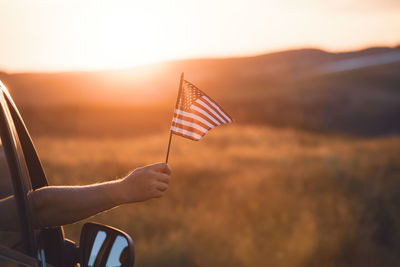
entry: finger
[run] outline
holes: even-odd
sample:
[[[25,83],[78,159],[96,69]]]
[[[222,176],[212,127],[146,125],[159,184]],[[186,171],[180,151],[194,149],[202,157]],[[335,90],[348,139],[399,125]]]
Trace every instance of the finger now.
[[[157,181],[164,183],[169,184],[170,178],[170,176],[164,173],[160,173],[162,174],[158,174],[157,177]]]
[[[167,190],[168,186],[166,183],[157,183],[156,188],[161,191],[163,192],[163,191]]]
[[[158,198],[162,197],[163,193],[162,191],[157,190],[154,194],[153,198],[154,196],[154,198]]]
[[[157,163],[155,164],[149,165],[149,167],[153,170],[157,172],[163,172],[161,173],[171,174],[171,170],[168,164],[164,163]]]

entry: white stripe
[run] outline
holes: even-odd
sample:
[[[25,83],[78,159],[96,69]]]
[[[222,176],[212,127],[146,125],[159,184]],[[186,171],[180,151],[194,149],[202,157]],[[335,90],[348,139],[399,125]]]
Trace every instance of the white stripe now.
[[[206,96],[201,97],[204,98],[206,100],[215,108],[221,113],[228,122],[229,122],[233,121],[227,116],[225,112],[220,109],[213,101]]]
[[[201,105],[208,110],[213,114],[220,120],[224,123],[227,123],[227,121],[219,116],[218,113],[217,113],[208,105],[202,101],[202,98],[201,100],[200,98],[195,101],[196,102]]]
[[[188,136],[194,137],[195,139],[200,140],[202,136],[199,135],[193,132],[188,131],[184,129],[178,128],[174,126],[171,126],[171,130],[176,131],[176,132],[184,134]]]
[[[208,113],[204,110],[196,106],[192,105],[191,106],[190,108],[197,111],[201,113],[211,120],[217,125],[218,125],[222,124],[220,123],[216,120]]]
[[[197,124],[192,122],[190,122],[176,118],[174,116],[173,121],[175,122],[182,125],[194,128],[204,133],[207,133],[208,131],[208,130]]]
[[[181,115],[192,118],[199,121],[203,123],[211,128],[212,128],[216,125],[214,125],[210,123],[206,120],[195,114],[189,113],[182,110],[176,109],[175,108],[175,113],[179,115]]]

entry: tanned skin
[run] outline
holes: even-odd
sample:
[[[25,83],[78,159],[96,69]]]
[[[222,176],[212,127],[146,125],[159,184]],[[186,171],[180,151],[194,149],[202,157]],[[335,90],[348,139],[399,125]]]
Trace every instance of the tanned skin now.
[[[145,201],[149,199],[161,197],[168,188],[171,174],[171,169],[166,163],[157,163],[136,169],[124,178],[112,181],[90,185],[80,186],[47,186],[31,192],[28,196],[29,201],[31,205],[35,228],[41,228],[59,226],[73,223],[113,208],[123,204]],[[0,213],[6,216],[0,216],[0,230],[17,230],[18,222],[14,196],[0,200]]]

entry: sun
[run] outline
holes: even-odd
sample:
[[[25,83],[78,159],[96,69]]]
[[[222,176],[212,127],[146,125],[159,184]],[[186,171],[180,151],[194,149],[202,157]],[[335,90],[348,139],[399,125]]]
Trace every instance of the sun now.
[[[333,51],[355,49],[373,45],[398,45],[399,39],[398,29],[400,25],[399,7],[396,3],[383,5],[377,0],[371,0],[368,5],[363,0],[340,1],[331,4],[315,0],[283,1],[261,0],[201,0],[149,0],[143,1],[121,0],[116,1],[106,0],[89,1],[75,0],[62,1],[40,0],[35,1],[20,0],[18,1],[3,1],[0,12],[0,31],[1,40],[0,45],[0,69],[8,71],[47,71],[92,70],[129,67],[161,61],[188,58],[246,56],[280,50],[305,47],[316,47]]]
[[[170,59],[176,57],[180,54],[169,41],[175,34],[172,27],[167,26],[171,24],[171,20],[167,25],[161,21],[165,18],[165,14],[159,14],[161,9],[151,9],[147,7],[140,6],[140,8],[133,3],[132,5],[123,9],[114,6],[104,7],[103,12],[99,13],[94,21],[87,23],[85,27],[82,27],[80,35],[82,36],[86,35],[86,42],[80,56],[86,58],[85,62],[91,62],[89,68],[95,68],[99,66],[105,66],[108,68],[117,68],[151,63]],[[148,10],[152,10],[150,15]],[[170,17],[175,18],[172,14]]]

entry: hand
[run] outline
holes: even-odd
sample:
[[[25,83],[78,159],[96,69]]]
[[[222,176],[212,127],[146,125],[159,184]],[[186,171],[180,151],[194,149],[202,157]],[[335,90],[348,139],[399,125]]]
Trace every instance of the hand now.
[[[121,180],[121,193],[125,203],[136,202],[144,201],[153,198],[158,198],[162,196],[165,190],[167,190],[170,179],[171,170],[168,164],[164,163],[158,163],[149,165],[136,169],[126,177]]]

